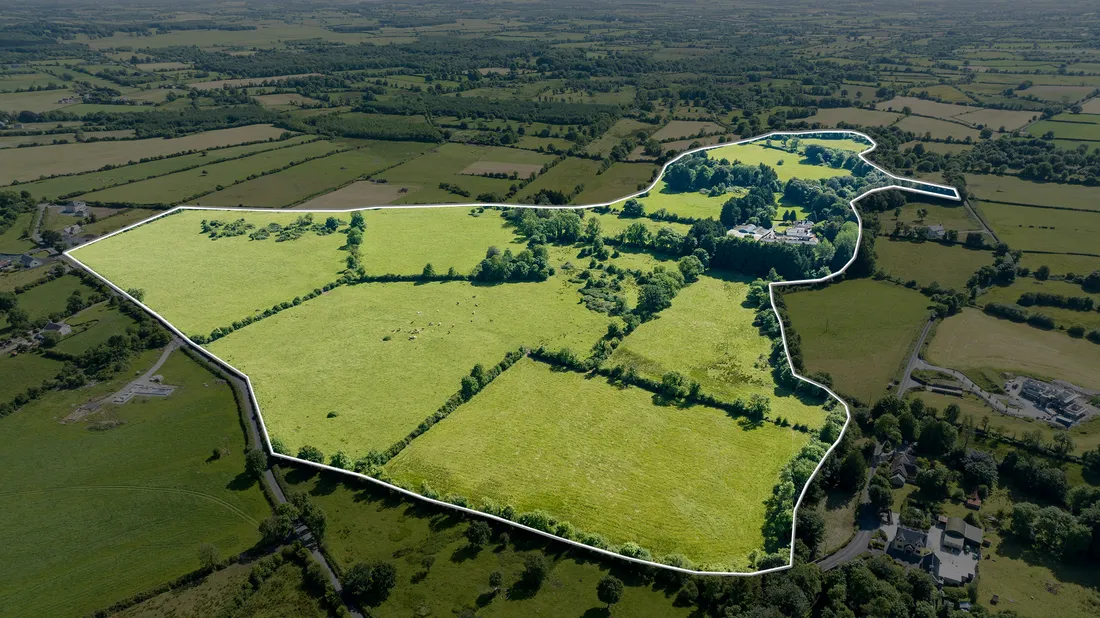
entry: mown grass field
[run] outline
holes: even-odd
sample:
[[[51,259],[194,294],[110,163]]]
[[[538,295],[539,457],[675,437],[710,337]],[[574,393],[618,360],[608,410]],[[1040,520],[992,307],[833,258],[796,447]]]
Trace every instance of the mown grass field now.
[[[509,527],[494,526],[494,532],[508,532],[513,542],[504,546],[494,544],[477,552],[470,551],[464,534],[469,522],[453,512],[422,503],[394,499],[388,491],[332,474],[315,474],[295,467],[285,476],[291,488],[310,492],[312,500],[326,512],[329,524],[327,538],[331,556],[344,570],[359,561],[384,560],[395,563],[401,583],[384,603],[370,611],[381,618],[400,618],[416,613],[438,616],[454,615],[465,607],[479,607],[478,615],[493,617],[602,614],[605,605],[596,598],[597,581],[610,571],[627,583],[621,600],[615,607],[616,614],[646,618],[687,617],[692,609],[674,606],[666,594],[629,577],[616,561],[595,562],[590,552],[528,535]],[[530,554],[546,555],[554,564],[545,585],[535,594],[502,594],[482,607],[491,572],[501,571],[506,588],[515,585],[523,569],[523,559]],[[425,558],[432,562],[426,577],[412,577],[423,570]]]
[[[24,184],[21,188],[45,199],[55,199],[62,195],[87,193],[126,182],[137,181],[174,172],[186,168],[198,165],[210,164],[238,156],[309,141],[314,136],[299,136],[283,141],[265,142],[212,150],[123,166],[100,172],[91,172],[61,177]]]
[[[874,402],[885,393],[888,384],[906,359],[910,346],[918,335],[928,317],[927,300],[917,292],[897,285],[865,279],[857,279],[830,285],[823,289],[784,294],[790,320],[801,337],[806,372],[827,372],[832,376],[835,389],[841,393],[854,396],[865,402]]]
[[[122,165],[144,158],[263,140],[279,137],[284,131],[270,125],[252,125],[205,132],[172,139],[155,138],[142,140],[91,142],[44,146],[26,149],[0,149],[0,183],[9,183],[13,180],[33,180],[45,175],[91,171],[109,164]]]
[[[882,111],[854,108],[829,108],[818,110],[809,120],[813,122],[819,122],[827,126],[834,126],[841,122],[858,125],[873,126],[889,126],[901,118],[902,114]]]
[[[1046,331],[989,316],[975,309],[964,309],[962,313],[944,320],[939,326],[927,349],[926,358],[935,365],[962,370],[989,369],[1026,372],[1052,378],[1056,377],[1089,388],[1100,388],[1100,374],[1096,374],[1095,367],[1100,366],[1100,347],[1083,339],[1075,339],[1057,331]]]
[[[265,310],[275,304],[290,300],[336,279],[345,267],[344,254],[337,249],[347,240],[343,234],[324,236],[308,233],[294,241],[278,243],[272,238],[262,241],[250,241],[247,235],[213,240],[202,234],[200,224],[203,219],[234,220],[242,216],[260,228],[270,222],[291,223],[302,213],[240,213],[192,210],[179,212],[104,240],[74,250],[72,255],[123,289],[137,288],[145,291],[145,303],[188,334],[208,334],[212,329]],[[242,266],[247,268],[248,276],[241,276]]]
[[[301,162],[308,158],[319,157],[340,148],[337,144],[327,141],[315,141],[310,143],[262,152],[245,158],[209,165],[90,193],[80,196],[84,200],[109,203],[114,202],[141,204],[166,204],[177,203],[199,194],[217,190],[219,186],[228,187],[251,176],[278,169],[295,162]]]
[[[605,203],[623,196],[635,193],[649,185],[653,178],[653,174],[659,169],[654,165],[646,163],[634,163],[618,162],[601,174],[582,179],[585,189],[574,199],[574,203],[581,204]]]
[[[975,202],[974,204],[1001,241],[1017,250],[1081,253],[1095,253],[1097,246],[1096,239],[1100,229],[1100,212],[1089,212],[1030,207],[988,202]]]
[[[966,138],[977,139],[980,134],[978,130],[953,122],[931,118],[916,116],[906,116],[894,125],[903,130],[923,136],[929,133],[933,139],[944,139],[951,137],[957,140],[962,140]]]
[[[386,466],[393,476],[415,487],[426,481],[436,491],[461,494],[476,501],[484,497],[514,505],[519,512],[542,509],[586,531],[600,533],[613,542],[635,541],[659,555],[676,552],[703,563],[745,567],[747,554],[763,545],[764,502],[778,479],[780,469],[806,441],[805,435],[769,424],[747,431],[722,411],[701,407],[654,406],[652,393],[633,387],[622,388],[572,372],[554,372],[549,366],[525,359],[507,371],[476,397],[412,443]]]
[[[212,542],[225,557],[251,547],[259,538],[257,523],[271,512],[257,484],[244,478],[244,438],[230,386],[216,382],[213,375],[177,351],[160,370],[167,382],[181,387],[170,398],[130,402],[123,406],[108,406],[89,422],[115,419],[124,422],[108,430],[89,431],[87,423],[59,424],[75,404],[111,393],[131,378],[124,372],[121,378],[84,389],[51,393],[0,421],[0,464],[7,471],[0,517],[6,523],[0,530],[0,605],[8,615],[82,615],[198,568],[198,546]],[[135,371],[150,366],[161,352],[151,350],[133,361]],[[225,445],[229,454],[211,462],[211,451]]]
[[[965,291],[967,281],[981,266],[993,264],[992,252],[968,249],[960,245],[947,246],[934,242],[917,243],[904,240],[894,241],[884,237],[876,239],[875,248],[878,268],[905,281],[915,280],[923,286],[937,281],[942,287]]]
[[[760,334],[753,324],[755,310],[744,305],[748,289],[746,278],[703,276],[680,292],[669,308],[661,312],[658,318],[642,325],[627,337],[606,362],[608,366],[632,366],[643,376],[658,380],[668,371],[677,371],[701,384],[703,391],[728,401],[740,398],[747,400],[755,393],[771,398],[771,418],[783,417],[793,422],[819,428],[825,420],[824,410],[803,401],[776,386],[768,360],[771,349],[771,340]]]
[[[294,452],[303,444],[316,446],[329,455],[340,449],[357,458],[371,449],[383,450],[404,437],[459,389],[461,380],[478,362],[489,368],[519,346],[569,347],[584,355],[615,319],[586,309],[575,286],[561,273],[545,282],[480,286],[462,282],[418,284],[407,283],[365,284],[339,288],[300,306],[251,325],[209,345],[210,350],[250,376],[270,433],[283,439]]]
[[[372,141],[365,147],[307,162],[277,173],[247,181],[203,197],[195,202],[200,205],[223,206],[278,207],[286,206],[338,187],[364,176],[369,175],[397,161],[416,156],[428,148],[428,143]]]
[[[710,197],[700,192],[674,192],[667,189],[665,182],[662,180],[650,191],[648,197],[638,199],[644,205],[646,212],[651,214],[662,208],[673,214],[686,217],[705,218],[719,218],[723,204],[730,199],[744,192],[742,191],[732,191],[720,196]],[[614,207],[621,208],[624,201],[615,203]]]

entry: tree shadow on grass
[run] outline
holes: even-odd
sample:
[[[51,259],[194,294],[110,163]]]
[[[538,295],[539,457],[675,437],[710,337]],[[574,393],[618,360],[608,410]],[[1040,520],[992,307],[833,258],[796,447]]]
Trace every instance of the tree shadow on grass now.
[[[455,549],[450,558],[451,562],[460,563],[474,559],[479,555],[482,548],[467,544]]]
[[[321,474],[310,493],[315,496],[326,496],[332,494],[340,487],[345,485],[342,479],[338,478],[337,474]]]
[[[257,480],[252,474],[243,471],[235,476],[226,486],[226,488],[232,491],[244,491],[249,489],[256,484]]]
[[[288,484],[295,485],[306,483],[315,477],[318,473],[318,471],[309,466],[299,465],[293,465],[284,467],[284,479]]]

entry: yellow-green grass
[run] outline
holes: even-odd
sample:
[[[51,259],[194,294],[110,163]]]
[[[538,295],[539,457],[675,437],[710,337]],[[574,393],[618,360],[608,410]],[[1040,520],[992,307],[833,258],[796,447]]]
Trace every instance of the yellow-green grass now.
[[[916,116],[909,116],[900,120],[895,126],[903,130],[912,132],[921,136],[929,134],[935,139],[945,139],[949,137],[959,140],[969,137],[976,140],[979,136],[979,131],[964,125],[939,119]]]
[[[1054,134],[1054,138],[1084,140],[1100,140],[1100,124],[1096,124],[1076,122],[1062,122],[1042,120],[1029,126],[1027,131],[1032,135],[1038,137],[1050,132]]]
[[[847,150],[859,153],[863,152],[869,149],[872,145],[867,141],[858,137],[839,139],[809,138],[798,137],[802,149],[810,145],[816,145],[836,149]]]
[[[768,359],[772,343],[753,326],[755,310],[744,305],[749,285],[742,279],[705,276],[681,291],[674,300],[671,307],[661,312],[657,318],[640,326],[623,341],[606,364],[634,367],[640,375],[658,380],[668,371],[677,371],[700,384],[705,392],[727,401],[759,394],[771,398],[771,418],[783,417],[791,422],[816,427],[823,425],[825,414],[820,407],[805,403],[775,383]]]
[[[753,166],[763,163],[771,167],[775,170],[780,181],[784,183],[793,178],[808,180],[822,180],[834,177],[851,175],[850,171],[842,168],[838,169],[823,165],[814,165],[804,161],[802,155],[774,148],[767,147],[764,140],[754,142],[718,147],[706,151],[708,158],[715,159],[727,159],[731,162],[739,161],[744,164]],[[780,166],[779,161],[784,161]]]
[[[967,394],[962,397],[958,397],[925,391],[921,391],[911,396],[923,400],[925,404],[941,410],[954,403],[960,407],[962,415],[971,418],[975,427],[981,427],[984,418],[988,417],[989,428],[999,428],[1002,434],[1011,437],[1020,438],[1026,433],[1038,430],[1042,435],[1045,442],[1050,443],[1055,434],[1068,432],[1045,423],[999,413],[990,408],[984,401],[973,395]],[[1075,426],[1068,431],[1075,443],[1074,453],[1079,455],[1100,445],[1100,419],[1094,419]]]
[[[244,438],[231,388],[177,351],[160,370],[166,382],[180,387],[168,398],[137,399],[121,406],[107,405],[87,421],[67,424],[57,422],[78,404],[113,393],[133,377],[129,371],[110,381],[77,390],[53,392],[0,421],[0,464],[6,472],[1,490],[0,517],[6,524],[0,529],[0,601],[7,614],[24,616],[80,616],[199,568],[198,549],[202,543],[214,544],[222,556],[233,556],[258,542],[257,523],[271,512],[258,486],[244,474]],[[156,350],[144,353],[132,363],[134,370],[145,371],[161,353]],[[88,431],[89,422],[123,421],[107,431]],[[212,450],[225,446],[228,454],[211,461]]]
[[[1008,175],[966,175],[967,187],[981,200],[986,201],[1066,207],[1085,210],[1100,210],[1100,206],[1095,198],[1095,188],[1078,185],[1033,182]]]
[[[894,223],[898,221],[916,227],[934,225],[942,225],[945,229],[963,232],[983,229],[981,225],[960,202],[926,202],[913,200],[906,204],[901,210],[900,217],[894,217],[892,211],[880,216],[883,222],[884,233],[892,231]],[[918,219],[918,212],[921,208],[928,211],[923,220]],[[960,234],[964,239],[966,234]]]
[[[990,202],[974,202],[977,208],[1001,241],[1016,249],[1028,251],[1070,252],[1091,254],[1097,251],[1097,236],[1100,231],[1100,211],[1090,212],[1019,206]]]
[[[620,162],[613,165],[602,173],[580,181],[586,187],[573,201],[578,204],[591,204],[607,202],[625,195],[635,193],[644,188],[652,181],[654,173],[659,169],[655,165],[647,163],[634,163]],[[567,193],[569,187],[564,187]],[[591,161],[585,161],[589,163],[596,163]]]
[[[976,309],[966,309],[942,322],[927,349],[926,358],[933,364],[965,371],[992,368],[999,370],[1028,372],[1036,375],[1062,379],[1089,388],[1100,388],[1100,347],[1083,339],[1076,339],[1056,331],[1047,331],[989,316]]]
[[[484,258],[489,246],[495,246],[501,250],[510,249],[516,254],[527,247],[496,210],[487,210],[475,216],[468,207],[455,207],[441,208],[394,208],[363,211],[366,228],[361,249],[363,266],[371,275],[394,274],[419,274],[429,261],[438,273],[446,273],[452,266],[458,273],[467,274]]]
[[[13,180],[33,180],[45,175],[91,171],[109,164],[122,165],[148,157],[168,155],[182,152],[270,139],[280,136],[284,131],[271,125],[252,125],[241,127],[209,131],[172,139],[155,138],[139,140],[90,142],[44,146],[26,149],[0,149],[0,183],[9,183]]]
[[[73,329],[73,334],[66,337],[55,346],[56,351],[67,354],[78,355],[90,348],[105,342],[113,335],[123,333],[135,323],[131,318],[104,302],[93,306],[65,320]]]
[[[682,223],[662,221],[657,221],[642,217],[628,217],[620,216],[620,213],[599,214],[587,211],[584,218],[595,217],[601,222],[601,230],[604,237],[614,236],[636,222],[644,224],[654,235],[663,227],[671,228],[681,234],[686,234],[690,229],[690,225]]]
[[[743,192],[740,191],[730,192],[721,196],[710,197],[704,192],[674,192],[668,189],[664,180],[660,180],[645,198],[638,198],[645,208],[646,213],[653,213],[662,208],[673,214],[686,217],[719,219],[723,203]],[[625,201],[616,202],[615,207],[620,208]]]
[[[231,221],[242,217],[259,227],[275,222],[286,226],[302,213],[238,213],[219,211],[181,211],[106,239],[75,249],[71,254],[122,289],[137,288],[145,291],[144,302],[187,334],[207,334],[213,329],[264,311],[274,305],[306,293],[338,278],[345,266],[344,253],[338,250],[347,238],[342,234],[320,236],[309,232],[295,241],[278,243],[272,238],[262,241],[252,241],[246,236],[213,240],[202,234],[200,224],[203,219]]]
[[[1054,280],[1040,281],[1030,277],[1018,277],[1013,284],[1006,286],[996,286],[990,289],[977,300],[982,304],[995,302],[997,303],[1016,304],[1022,294],[1030,292],[1062,295],[1068,297],[1090,297],[1100,307],[1100,294],[1085,292],[1080,285]],[[1095,309],[1088,311],[1077,311],[1065,308],[1035,305],[1024,310],[1045,314],[1053,318],[1058,326],[1065,327],[1080,325],[1089,330],[1100,328],[1100,312]]]
[[[63,363],[45,357],[39,354],[26,353],[15,356],[5,355],[0,356],[0,371],[6,378],[0,382],[0,402],[8,403],[18,394],[25,392],[28,388],[40,386],[43,381],[54,377],[62,370]]]
[[[218,186],[228,187],[239,181],[244,181],[249,177],[278,169],[294,162],[300,162],[308,158],[320,157],[338,148],[334,143],[326,141],[316,141],[310,143],[258,153],[248,157],[205,166],[86,194],[80,198],[90,201],[110,203],[163,204],[180,202],[198,194],[216,190]]]
[[[329,454],[341,449],[358,458],[371,449],[384,450],[406,435],[458,390],[462,379],[478,362],[489,368],[519,346],[558,348],[567,347],[585,355],[614,319],[586,309],[575,286],[560,274],[545,282],[478,286],[463,282],[425,284],[397,283],[345,286],[240,330],[209,345],[210,350],[250,376],[270,433],[283,439],[293,451],[308,443]]]
[[[287,206],[373,173],[403,159],[414,157],[428,148],[428,143],[373,141],[368,146],[307,162],[276,173],[232,186],[203,197],[195,202],[201,205],[222,206],[277,207]]]
[[[28,190],[35,196],[44,199],[55,199],[62,195],[72,195],[90,192],[127,182],[140,180],[173,172],[193,166],[213,163],[241,155],[258,152],[311,140],[315,136],[299,136],[283,141],[259,143],[207,151],[118,167],[100,172],[92,172],[27,183],[20,186],[20,190]]]
[[[696,562],[745,568],[748,553],[763,546],[764,503],[778,479],[781,467],[806,443],[806,435],[769,424],[747,431],[722,411],[701,407],[655,406],[652,394],[636,387],[622,388],[572,372],[555,372],[547,365],[524,359],[508,370],[472,400],[418,438],[386,465],[391,476],[416,488],[424,481],[436,491],[460,494],[476,502],[486,498],[513,505],[520,512],[541,509],[586,531],[601,534],[613,543],[636,542],[657,554],[680,553]]]
[[[875,126],[888,126],[894,123],[903,116],[898,113],[856,108],[830,108],[828,109],[820,109],[812,116],[808,120],[812,122],[819,122],[826,126],[836,126],[841,121],[852,125]]]
[[[1048,266],[1052,274],[1086,274],[1100,269],[1100,257],[1063,254],[1024,253],[1021,260],[1021,265],[1034,270],[1044,265]]]
[[[16,288],[30,283],[46,275],[51,266],[43,265],[29,269],[21,269],[14,271],[0,272],[0,292],[12,292]]]
[[[23,237],[28,231],[33,224],[36,213],[32,212],[27,212],[17,215],[12,225],[5,230],[0,235],[0,253],[16,254],[25,252],[36,247],[35,243],[28,238]]]
[[[385,602],[370,611],[379,616],[406,616],[418,613],[444,617],[456,612],[484,593],[491,573],[500,571],[506,584],[519,580],[526,556],[534,554],[550,558],[553,565],[546,582],[536,595],[500,595],[477,613],[489,617],[580,615],[601,611],[605,605],[596,598],[596,583],[610,571],[627,582],[615,614],[643,618],[687,617],[693,608],[675,606],[664,592],[621,574],[619,560],[597,561],[591,552],[520,533],[510,527],[492,525],[497,532],[507,532],[516,542],[499,548],[490,546],[478,552],[469,551],[465,533],[468,525],[451,511],[415,501],[395,499],[391,492],[332,473],[310,474],[297,467],[286,475],[287,482],[296,490],[310,492],[312,501],[326,511],[328,524],[326,539],[330,557],[344,570],[358,562],[381,560],[395,563],[401,582]],[[410,575],[422,570],[426,557],[433,560],[428,577],[414,578]]]
[[[999,595],[999,607],[1012,609],[1022,616],[1086,616],[1094,614],[1100,602],[1100,571],[1087,565],[1075,565],[1038,555],[1021,547],[1014,541],[1002,537],[997,532],[989,531],[986,536],[992,543],[992,548],[984,549],[981,564],[979,587],[980,601],[984,602],[994,595]]]
[[[503,198],[515,181],[466,175],[460,173],[472,164],[479,162],[499,162],[534,165],[543,165],[553,160],[551,156],[521,149],[448,143],[437,147],[421,156],[412,159],[379,175],[383,179],[391,183],[419,187],[409,192],[399,203],[458,203],[475,201],[477,194],[493,191]],[[441,183],[449,183],[470,192],[471,197],[465,197],[437,187]]]
[[[991,252],[970,249],[960,246],[947,246],[934,242],[917,243],[903,240],[895,241],[880,236],[875,243],[878,268],[905,281],[916,280],[921,286],[937,282],[943,287],[965,292],[967,280],[984,265],[992,265],[993,259]]]
[[[873,402],[885,394],[888,384],[905,361],[912,345],[928,318],[928,300],[918,292],[893,284],[864,279],[856,279],[830,285],[824,289],[801,291],[784,295],[790,320],[801,338],[806,372],[828,372],[832,377],[835,388],[842,394],[853,396],[864,402]]]

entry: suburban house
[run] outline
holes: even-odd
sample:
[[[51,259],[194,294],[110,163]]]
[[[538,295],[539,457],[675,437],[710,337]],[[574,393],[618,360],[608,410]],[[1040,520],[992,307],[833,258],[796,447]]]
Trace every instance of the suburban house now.
[[[908,451],[896,453],[890,463],[889,477],[891,484],[895,487],[902,487],[914,477],[918,471],[915,459]]]
[[[890,545],[890,550],[901,554],[907,557],[919,557],[927,546],[928,537],[926,532],[902,526],[898,526],[895,536]]]

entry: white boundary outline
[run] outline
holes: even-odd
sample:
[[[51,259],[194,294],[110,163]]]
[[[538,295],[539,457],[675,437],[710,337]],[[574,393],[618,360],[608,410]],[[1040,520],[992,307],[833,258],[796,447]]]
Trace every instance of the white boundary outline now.
[[[861,199],[874,193],[895,189],[961,202],[957,189],[949,186],[896,176],[868,160],[865,156],[876,148],[877,144],[869,135],[853,130],[818,130],[814,131],[777,131],[751,138],[706,146],[686,151],[665,163],[653,182],[644,190],[604,203],[568,206],[549,206],[490,203],[437,204],[364,206],[359,208],[302,210],[287,209],[178,206],[64,252],[63,256],[98,279],[154,317],[189,346],[243,380],[248,387],[248,395],[270,456],[300,464],[361,479],[407,496],[469,515],[485,518],[563,543],[611,558],[692,575],[723,576],[755,576],[790,569],[793,565],[798,509],[811,483],[825,461],[842,439],[852,419],[850,408],[844,400],[827,386],[797,373],[791,360],[782,318],[775,306],[774,290],[778,286],[814,284],[829,281],[845,273],[857,257],[863,234],[863,223],[855,204]],[[951,191],[952,196],[895,184],[871,189],[850,200],[849,205],[855,215],[857,223],[857,240],[853,255],[843,267],[827,276],[813,279],[773,282],[769,284],[769,299],[780,326],[781,336],[789,368],[794,376],[823,390],[845,407],[846,420],[836,440],[827,450],[805,483],[792,510],[791,540],[788,565],[750,572],[700,571],[627,556],[560,537],[492,514],[430,498],[366,475],[273,452],[253,386],[247,375],[191,340],[162,316],[73,256],[71,252],[182,210],[238,211],[245,212],[313,212],[336,213],[383,209],[457,207],[523,207],[540,209],[578,210],[604,207],[650,192],[660,181],[668,167],[680,159],[701,151],[764,140],[774,136],[807,136],[837,134],[860,136],[872,145],[858,154],[861,160],[894,181],[914,183]]]

